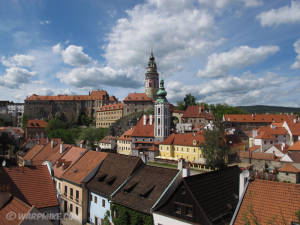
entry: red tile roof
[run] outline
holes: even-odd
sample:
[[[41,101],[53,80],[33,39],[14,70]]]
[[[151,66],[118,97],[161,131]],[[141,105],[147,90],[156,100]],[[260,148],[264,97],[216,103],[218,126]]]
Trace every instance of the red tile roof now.
[[[248,151],[253,152],[257,150],[260,149],[260,146],[252,146],[252,147],[248,149],[250,150]]]
[[[115,96],[110,96],[109,99],[110,102],[118,102],[118,101]]]
[[[133,130],[133,128],[132,128],[128,130],[121,135],[118,139],[118,140],[122,140],[131,141],[131,137]]]
[[[39,153],[44,146],[45,145],[36,145],[38,144],[35,145],[27,152],[23,158],[25,160],[30,160],[37,154]]]
[[[300,141],[298,141],[293,144],[293,145],[288,148],[288,151],[300,151]]]
[[[26,101],[30,101],[41,100],[48,101],[52,100],[57,101],[74,101],[99,100],[103,100],[106,96],[108,99],[108,95],[106,91],[92,91],[90,95],[66,95],[48,96],[41,96],[34,94],[31,96],[26,98]]]
[[[190,146],[201,146],[199,145],[205,142],[205,140],[204,135],[199,133],[184,133],[182,134],[172,134],[162,142],[159,144],[168,145],[173,145]]]
[[[104,160],[107,155],[107,153],[103,152],[89,151],[86,153],[64,173],[62,177],[63,179],[80,185],[87,176]]]
[[[102,143],[111,144],[112,139],[113,140],[116,140],[117,138],[113,136],[105,136],[104,138],[99,141],[99,143]]]
[[[297,221],[297,217],[295,215],[296,211],[298,211],[300,207],[300,185],[298,184],[284,183],[271,181],[261,180],[257,180],[250,182],[247,189],[241,205],[234,223],[234,225],[245,225],[245,216],[249,219],[252,218],[251,213],[256,217],[259,224],[269,224],[270,221],[273,221],[277,224],[290,224]]]
[[[276,158],[275,154],[271,153],[254,152],[246,151],[242,151],[240,152],[239,153],[239,157],[242,158],[248,158],[261,160],[265,160],[274,161]]]
[[[209,120],[213,119],[213,118],[212,114],[205,112],[205,110],[204,106],[192,105],[194,106],[188,106],[188,107],[184,112],[182,118],[204,118]]]
[[[2,208],[0,208],[0,224],[3,225],[20,225],[23,220],[24,219],[18,216],[19,215],[23,215],[27,213],[33,208],[21,200],[16,197],[11,196],[11,198],[6,205]],[[16,218],[12,219],[8,219],[6,216],[10,214],[11,216],[14,212],[16,216],[17,214]]]
[[[24,132],[22,128],[14,127],[10,127],[11,126],[7,127],[0,127],[0,132],[10,132],[10,131],[15,133],[19,135],[19,136],[23,136],[24,134]]]
[[[56,162],[53,166],[54,176],[58,178],[61,178],[64,172],[77,161],[80,157],[84,155],[84,154],[87,150],[85,148],[81,148],[73,146],[72,147],[66,154],[65,154],[59,159]]]
[[[27,128],[46,128],[47,124],[47,122],[43,120],[28,120],[27,124]]]
[[[144,123],[144,116],[142,116],[137,124],[133,129],[131,136],[136,137],[154,137],[154,116],[152,116],[152,125],[150,125],[150,117],[148,114],[146,117],[146,125],[142,124]]]
[[[247,114],[225,114],[224,117],[225,121],[231,122],[250,123],[268,123],[277,122],[277,123],[285,121],[289,121],[297,117],[296,115],[272,114],[253,114],[255,115]]]
[[[124,100],[124,102],[133,101],[151,101],[152,103],[152,99],[148,97],[145,93],[129,93],[127,97]]]
[[[97,112],[106,111],[119,110],[123,109],[123,103],[116,103],[118,104],[114,104],[106,105],[102,106],[100,110]]]
[[[59,205],[56,195],[56,191],[50,174],[47,166],[36,166],[32,167],[11,167],[9,168],[5,167],[4,170],[10,179],[6,182],[16,186],[20,198],[32,206],[34,206],[37,208],[53,207]]]
[[[284,172],[299,173],[300,171],[298,168],[297,168],[292,164],[287,164],[279,168],[279,172]]]

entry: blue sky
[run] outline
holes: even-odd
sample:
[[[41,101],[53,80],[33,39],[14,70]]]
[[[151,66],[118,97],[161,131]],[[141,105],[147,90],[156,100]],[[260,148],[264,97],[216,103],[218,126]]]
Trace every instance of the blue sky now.
[[[121,100],[130,92],[143,92],[145,69],[151,49],[153,49],[161,79],[164,78],[169,100],[174,104],[188,93],[195,95],[198,101],[212,103],[226,103],[232,105],[247,105],[262,104],[300,107],[300,83],[300,1],[278,0],[269,1],[257,0],[147,0],[143,1],[133,0],[128,1],[120,0],[103,1],[97,0],[14,0],[8,1],[0,0],[0,99],[21,102],[31,94],[47,95],[66,94],[87,94],[89,90],[104,89]]]

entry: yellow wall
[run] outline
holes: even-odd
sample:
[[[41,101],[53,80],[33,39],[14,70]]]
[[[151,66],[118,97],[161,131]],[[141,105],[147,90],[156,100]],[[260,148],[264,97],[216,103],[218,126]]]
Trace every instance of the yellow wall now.
[[[159,148],[160,156],[165,157],[172,157],[173,159],[174,155],[174,152],[173,145],[159,145]]]
[[[131,145],[132,141],[124,140],[118,140],[117,143],[117,152],[120,154],[128,155],[132,155],[132,146],[131,148],[132,144]]]
[[[123,114],[123,109],[119,109],[117,110],[103,111],[97,112],[96,119],[96,128],[106,128],[110,127],[112,123],[113,123],[117,120],[121,118]]]

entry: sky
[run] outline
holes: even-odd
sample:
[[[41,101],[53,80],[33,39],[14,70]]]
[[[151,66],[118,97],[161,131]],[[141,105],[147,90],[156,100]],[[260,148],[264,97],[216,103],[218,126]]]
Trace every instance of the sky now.
[[[186,94],[190,93],[196,97],[197,101],[213,104],[224,103],[231,105],[271,105],[300,107],[300,0],[275,0],[269,1],[253,0],[111,0],[0,0],[0,100],[8,100],[21,103],[29,95],[87,94],[90,90],[104,89],[111,95],[115,95],[121,102],[130,92],[144,92],[146,66],[152,49],[156,59],[160,79],[164,79],[169,101],[173,103],[183,99]]]

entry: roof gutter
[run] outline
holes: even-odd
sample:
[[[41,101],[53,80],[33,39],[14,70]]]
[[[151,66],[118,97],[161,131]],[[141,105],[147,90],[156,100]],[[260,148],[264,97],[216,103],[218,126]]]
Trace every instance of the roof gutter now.
[[[247,182],[242,195],[239,201],[234,213],[232,218],[230,222],[230,225],[233,225],[235,221],[240,208],[244,197],[248,187],[250,181],[250,177],[248,177],[247,180]]]
[[[175,182],[177,180],[178,176],[180,176],[182,174],[182,170],[183,169],[179,170],[175,177],[172,180],[168,185],[166,189],[164,191],[159,198],[152,207],[150,211],[151,211],[152,214],[155,208],[158,204],[168,191]]]

